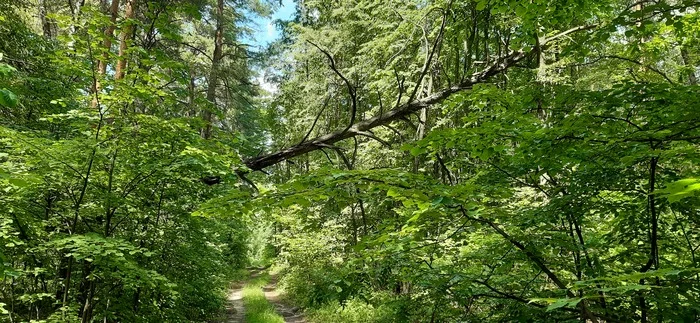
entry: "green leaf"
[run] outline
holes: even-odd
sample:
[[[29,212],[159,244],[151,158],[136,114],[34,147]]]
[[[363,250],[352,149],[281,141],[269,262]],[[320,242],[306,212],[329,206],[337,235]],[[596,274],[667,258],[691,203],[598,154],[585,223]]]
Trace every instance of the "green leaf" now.
[[[552,311],[552,310],[564,307],[572,307],[577,305],[582,299],[583,298],[571,299],[566,298],[564,299],[560,299],[557,301],[551,304],[547,307],[547,311]]]
[[[549,304],[546,310],[551,311],[559,308],[568,307],[574,307],[585,298],[563,298],[559,299],[555,298],[535,298],[530,300],[530,303],[535,302],[545,302]]]
[[[28,185],[29,184],[27,181],[14,177],[12,177],[8,179],[8,182],[13,185],[19,187],[24,187]]]
[[[0,105],[1,105],[12,108],[16,106],[17,104],[17,96],[12,92],[4,88],[0,90]]]
[[[9,65],[0,63],[0,76],[5,77],[12,75],[12,73],[16,71],[17,70],[13,67]],[[2,58],[2,56],[0,56],[0,61]]]
[[[661,197],[666,198],[671,203],[679,201],[685,198],[696,196],[700,191],[700,179],[694,178],[688,178],[668,184],[666,188],[656,191],[655,194],[657,194]]]

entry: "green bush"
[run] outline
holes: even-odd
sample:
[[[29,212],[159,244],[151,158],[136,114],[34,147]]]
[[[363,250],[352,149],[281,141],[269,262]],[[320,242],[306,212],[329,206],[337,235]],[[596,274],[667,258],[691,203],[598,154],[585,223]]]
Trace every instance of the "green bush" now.
[[[332,229],[326,229],[321,232],[313,233],[300,233],[291,238],[285,240],[280,259],[289,266],[285,271],[281,283],[289,298],[295,300],[298,306],[307,307],[316,306],[334,301],[342,303],[358,293],[362,284],[362,280],[357,278],[352,266],[347,266],[347,260],[339,256],[341,254],[338,248],[339,242],[332,237],[337,236]]]
[[[342,305],[338,302],[328,303],[307,312],[308,318],[311,322],[332,322],[355,323],[388,322],[397,322],[397,316],[394,315],[395,311],[390,302],[374,305],[358,298],[352,298]]]

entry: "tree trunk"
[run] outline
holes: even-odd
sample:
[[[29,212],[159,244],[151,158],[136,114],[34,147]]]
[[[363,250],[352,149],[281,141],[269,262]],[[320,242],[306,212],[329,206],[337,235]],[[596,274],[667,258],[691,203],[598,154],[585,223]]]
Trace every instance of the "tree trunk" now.
[[[213,120],[213,111],[216,107],[216,89],[218,81],[218,68],[223,55],[223,44],[224,24],[223,20],[224,0],[217,0],[216,15],[216,28],[214,38],[214,50],[212,58],[212,64],[208,81],[207,95],[206,98],[211,104],[211,106],[206,107],[203,112],[203,118],[206,124],[201,134],[203,138],[207,139],[211,137],[212,124]]]
[[[38,4],[39,6],[39,16],[42,27],[43,35],[47,38],[54,38],[54,31],[53,33],[55,23],[53,19],[47,18],[48,12],[46,0],[39,0]]]
[[[95,277],[90,277],[94,268],[90,262],[84,261],[83,266],[83,274],[82,281],[80,284],[79,299],[82,300],[83,305],[80,311],[81,321],[83,323],[91,322],[94,305],[94,293],[96,288],[96,284]]]
[[[124,78],[126,67],[126,52],[128,48],[127,43],[133,32],[134,28],[132,23],[128,22],[128,20],[133,19],[135,11],[134,9],[135,5],[135,0],[126,0],[124,20],[125,19],[126,23],[120,34],[120,39],[119,56],[115,71],[115,80],[120,80]]]
[[[195,104],[196,93],[195,78],[194,72],[191,68],[189,73],[188,94],[188,105],[189,109],[187,113],[188,118],[189,117],[195,117],[197,113],[197,110]]]
[[[100,77],[105,75],[109,59],[109,53],[111,49],[113,35],[116,28],[116,21],[118,16],[119,0],[112,0],[111,4],[108,10],[110,17],[110,25],[105,28],[103,46],[104,52],[98,62],[98,68],[97,73]],[[101,85],[99,81],[99,76],[93,82],[92,94],[97,93],[101,90]],[[92,101],[91,107],[96,109],[98,101],[96,96]]]
[[[689,85],[697,85],[698,83],[695,66],[691,63],[691,60],[688,51],[685,47],[681,47],[680,51],[682,60],[686,68],[688,68],[688,81]]]

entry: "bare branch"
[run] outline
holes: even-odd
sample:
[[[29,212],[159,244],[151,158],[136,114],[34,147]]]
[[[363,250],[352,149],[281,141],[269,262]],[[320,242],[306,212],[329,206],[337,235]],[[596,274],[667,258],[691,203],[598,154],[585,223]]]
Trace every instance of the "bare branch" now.
[[[245,161],[246,166],[252,170],[259,170],[284,160],[298,156],[355,136],[364,131],[388,124],[396,120],[400,120],[426,107],[443,101],[453,94],[469,89],[475,84],[486,82],[489,78],[508,69],[512,65],[522,60],[528,56],[530,52],[516,51],[500,59],[492,66],[481,72],[475,73],[472,77],[457,85],[444,89],[424,98],[405,103],[381,115],[358,122],[347,128],[330,133],[291,147],[286,148],[277,152],[257,157]]]
[[[403,94],[405,90],[404,86],[405,78],[406,77],[400,77],[397,70],[394,67],[394,73],[396,78],[397,84],[397,88],[398,94],[396,102],[395,108],[399,108]]]
[[[335,164],[332,160],[328,154],[324,149],[320,149],[320,150],[325,156],[331,164],[331,165],[335,166]]]
[[[412,101],[415,97],[419,88],[420,88],[423,79],[427,73],[431,65],[432,60],[437,49],[441,43],[440,41],[442,37],[446,25],[447,15],[447,10],[444,10],[443,17],[439,32],[435,39],[431,50],[429,55],[424,64],[423,69],[411,94],[408,101]]]
[[[666,74],[654,67],[636,60],[624,57],[615,55],[607,55],[602,57],[604,58],[617,59],[633,63],[648,69],[658,74],[671,84],[675,84],[675,82],[670,79]]]
[[[362,131],[357,133],[359,135],[367,137],[375,140],[388,147],[391,147],[391,144],[387,142],[368,131]]]
[[[325,110],[328,105],[330,99],[329,95],[326,99],[322,108],[317,115],[314,120],[310,128],[306,134],[299,143],[298,145],[304,143],[308,138],[312,132],[316,125],[322,114]]]
[[[384,125],[383,126],[391,130],[392,131],[401,139],[403,138],[403,134],[397,129],[388,124]]]
[[[351,98],[351,116],[350,121],[348,125],[344,131],[350,129],[355,122],[357,111],[357,96],[355,87],[351,84],[349,80],[337,69],[335,61],[332,55],[318,46],[318,45],[308,40],[306,41],[315,47],[325,55],[328,59],[330,64],[330,68],[342,79],[347,87],[349,94]]]
[[[590,24],[592,25],[588,25],[578,26],[562,32],[554,35],[555,36],[549,37],[545,37],[543,42],[540,45],[542,46],[547,45],[553,41],[558,40],[558,39],[569,35],[580,31],[588,30],[593,29],[599,26],[598,24]]]
[[[236,172],[236,173],[241,179],[242,180],[257,192],[259,192],[259,190],[255,183],[253,182],[245,176],[245,172],[239,171]]]

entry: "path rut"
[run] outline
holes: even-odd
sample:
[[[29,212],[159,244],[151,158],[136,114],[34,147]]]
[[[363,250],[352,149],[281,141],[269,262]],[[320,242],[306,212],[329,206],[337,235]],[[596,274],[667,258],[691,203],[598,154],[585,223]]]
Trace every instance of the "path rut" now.
[[[285,323],[307,323],[301,311],[297,308],[288,305],[283,302],[280,291],[277,288],[277,276],[271,276],[270,282],[262,288],[265,297],[274,307],[277,313],[284,318]],[[242,292],[244,285],[243,283],[234,283],[231,287],[227,296],[226,318],[216,322],[225,323],[245,323],[245,308],[244,308]],[[259,276],[262,271],[261,269],[250,276],[253,277]]]
[[[272,275],[270,283],[269,282],[267,286],[263,287],[263,291],[266,298],[275,308],[278,314],[281,315],[286,323],[305,323],[307,322],[304,317],[302,312],[297,308],[288,305],[283,302],[279,291],[277,288],[277,277]]]
[[[213,321],[219,323],[245,323],[244,314],[244,308],[242,296],[243,283],[233,283],[227,295],[227,303],[226,307],[225,316],[218,320]]]

